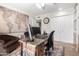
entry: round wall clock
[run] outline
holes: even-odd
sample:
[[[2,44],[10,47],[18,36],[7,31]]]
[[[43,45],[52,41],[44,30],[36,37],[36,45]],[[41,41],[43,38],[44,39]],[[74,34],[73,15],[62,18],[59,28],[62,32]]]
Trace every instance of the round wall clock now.
[[[49,18],[47,17],[46,16],[43,20],[44,24],[48,24],[49,22]]]

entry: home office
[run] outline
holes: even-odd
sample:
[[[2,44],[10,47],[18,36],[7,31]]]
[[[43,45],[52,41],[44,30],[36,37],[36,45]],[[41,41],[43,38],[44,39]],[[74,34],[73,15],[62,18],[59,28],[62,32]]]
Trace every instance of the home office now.
[[[6,55],[4,56],[78,56],[79,54],[79,23],[78,17],[79,15],[79,4],[77,3],[29,3],[25,4],[27,3],[21,4],[22,3],[17,4],[16,2],[16,4],[12,3],[12,4],[7,3],[3,3],[1,4],[0,5],[0,47],[1,45],[0,50],[0,55],[2,56]]]

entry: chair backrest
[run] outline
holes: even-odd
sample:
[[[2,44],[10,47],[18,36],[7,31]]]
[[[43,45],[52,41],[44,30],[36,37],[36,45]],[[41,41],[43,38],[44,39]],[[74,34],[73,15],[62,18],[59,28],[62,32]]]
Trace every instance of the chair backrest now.
[[[47,42],[49,47],[53,46],[53,40],[54,42],[52,35],[53,37],[53,35],[55,31],[52,31],[49,36],[48,41],[49,42]]]
[[[52,40],[52,37],[55,31],[52,31],[49,36],[48,41],[48,42],[52,42],[53,38]]]

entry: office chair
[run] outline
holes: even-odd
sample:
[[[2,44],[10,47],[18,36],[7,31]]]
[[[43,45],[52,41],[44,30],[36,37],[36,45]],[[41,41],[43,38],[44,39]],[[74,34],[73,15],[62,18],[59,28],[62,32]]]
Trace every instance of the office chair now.
[[[45,55],[49,55],[50,57],[50,52],[49,51],[51,47],[53,51],[54,49],[54,44],[53,35],[55,31],[52,31],[49,36],[49,37],[45,46],[46,47],[45,51]]]

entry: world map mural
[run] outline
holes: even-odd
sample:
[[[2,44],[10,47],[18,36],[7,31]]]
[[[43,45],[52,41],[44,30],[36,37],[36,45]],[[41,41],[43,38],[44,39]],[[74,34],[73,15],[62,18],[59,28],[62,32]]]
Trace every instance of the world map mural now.
[[[7,8],[0,6],[0,33],[6,33],[19,32],[26,31],[27,27],[28,15],[20,13],[16,11],[11,10]]]

